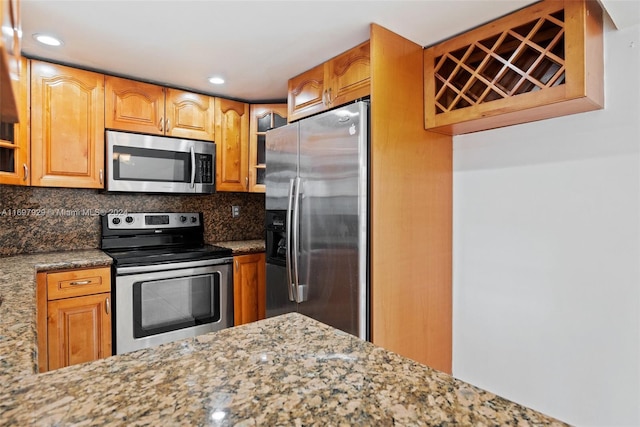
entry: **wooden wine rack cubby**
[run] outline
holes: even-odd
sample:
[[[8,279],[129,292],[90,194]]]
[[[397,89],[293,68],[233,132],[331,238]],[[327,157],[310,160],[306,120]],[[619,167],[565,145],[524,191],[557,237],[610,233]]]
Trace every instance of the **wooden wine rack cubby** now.
[[[603,107],[602,11],[595,1],[573,0],[546,0],[436,45],[425,50],[425,128],[449,134],[461,134],[596,109]]]

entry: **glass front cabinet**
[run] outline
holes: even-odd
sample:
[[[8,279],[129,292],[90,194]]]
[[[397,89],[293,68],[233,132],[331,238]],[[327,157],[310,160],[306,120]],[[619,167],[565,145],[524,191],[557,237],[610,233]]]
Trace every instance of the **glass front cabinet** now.
[[[266,172],[265,159],[266,133],[267,131],[287,124],[287,104],[255,104],[251,105],[250,112],[251,121],[250,126],[249,163],[249,192],[265,193],[265,170]]]

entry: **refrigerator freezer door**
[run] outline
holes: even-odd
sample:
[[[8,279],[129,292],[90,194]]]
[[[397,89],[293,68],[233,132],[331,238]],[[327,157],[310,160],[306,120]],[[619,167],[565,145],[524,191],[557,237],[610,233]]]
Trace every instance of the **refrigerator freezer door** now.
[[[296,178],[298,171],[298,132],[299,127],[298,122],[268,131],[266,135],[266,165],[265,184],[266,188],[265,201],[265,209],[270,210],[286,210],[288,205],[288,193],[290,181]]]
[[[368,340],[367,210],[367,104],[357,103],[300,121],[299,212],[299,289],[307,292],[307,300],[298,305],[299,312],[322,322]]]

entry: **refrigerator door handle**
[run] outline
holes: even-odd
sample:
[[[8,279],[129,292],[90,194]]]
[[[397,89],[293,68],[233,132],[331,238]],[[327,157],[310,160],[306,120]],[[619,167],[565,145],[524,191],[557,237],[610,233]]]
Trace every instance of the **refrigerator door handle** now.
[[[307,285],[300,284],[299,270],[298,265],[299,255],[299,228],[300,206],[301,190],[300,192],[301,182],[300,177],[296,177],[293,216],[293,246],[292,250],[293,256],[293,272],[295,288],[294,293],[296,302],[300,303],[308,300],[307,289]]]
[[[295,288],[294,280],[292,270],[292,252],[293,248],[292,241],[292,215],[294,184],[295,179],[290,179],[288,195],[288,202],[286,224],[286,260],[287,282],[287,287],[290,301],[295,301],[296,299],[294,294]]]

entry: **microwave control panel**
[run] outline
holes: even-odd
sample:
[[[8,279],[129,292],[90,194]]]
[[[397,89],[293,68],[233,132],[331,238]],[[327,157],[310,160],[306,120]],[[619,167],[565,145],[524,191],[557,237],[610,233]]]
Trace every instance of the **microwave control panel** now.
[[[209,184],[213,184],[213,169],[214,169],[212,156],[207,154],[196,154],[196,163],[197,171],[196,175],[197,177],[196,182]]]

